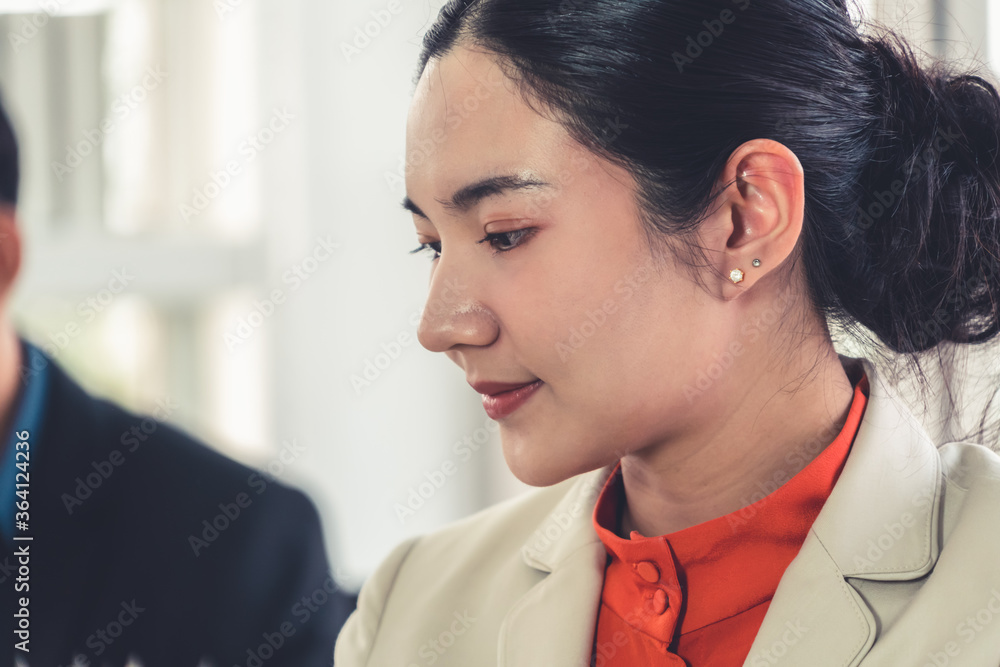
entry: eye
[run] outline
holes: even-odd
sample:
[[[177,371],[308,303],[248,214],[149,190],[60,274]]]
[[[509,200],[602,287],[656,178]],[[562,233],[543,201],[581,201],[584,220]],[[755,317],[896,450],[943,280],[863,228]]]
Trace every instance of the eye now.
[[[477,242],[478,244],[489,243],[494,250],[494,255],[508,252],[521,245],[527,241],[537,230],[534,228],[525,228],[523,229],[487,234],[484,238]]]
[[[410,254],[417,254],[423,252],[427,252],[431,253],[430,261],[433,261],[439,258],[441,254],[441,241],[428,243],[423,243],[418,247],[410,252]]]

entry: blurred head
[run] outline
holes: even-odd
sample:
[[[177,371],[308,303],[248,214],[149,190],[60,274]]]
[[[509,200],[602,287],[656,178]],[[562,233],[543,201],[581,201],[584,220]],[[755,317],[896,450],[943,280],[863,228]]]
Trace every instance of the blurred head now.
[[[0,102],[0,204],[16,208],[17,203],[19,184],[19,152],[16,138],[13,129],[6,111]]]
[[[21,260],[21,245],[20,236],[16,222],[16,212],[20,175],[18,144],[10,120],[1,103],[0,106],[0,307],[5,306],[20,268]]]
[[[923,73],[903,46],[859,37],[843,5],[835,0],[669,1],[460,0],[448,3],[425,39],[407,131],[407,190],[419,240],[434,252],[428,303],[418,333],[424,347],[444,353],[463,369],[470,383],[539,384],[524,405],[499,420],[505,455],[514,474],[527,483],[545,485],[612,462],[624,455],[709,428],[739,402],[749,379],[832,351],[826,317],[871,334],[893,351],[917,352],[947,341],[985,340],[997,334],[1000,266],[996,122],[1000,117],[997,92],[982,79]]]

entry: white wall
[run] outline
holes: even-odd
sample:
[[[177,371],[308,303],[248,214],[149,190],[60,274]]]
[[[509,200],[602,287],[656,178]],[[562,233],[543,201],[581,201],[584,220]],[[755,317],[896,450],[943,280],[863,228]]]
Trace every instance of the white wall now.
[[[402,0],[400,14],[387,13],[387,2],[269,1],[261,3],[261,63],[263,106],[282,105],[304,110],[301,131],[268,166],[265,211],[269,238],[273,243],[272,264],[278,271],[301,255],[316,236],[328,234],[343,246],[335,260],[315,276],[275,328],[272,344],[276,426],[279,437],[296,437],[310,444],[301,478],[319,500],[330,529],[330,545],[348,576],[365,576],[392,546],[409,534],[423,532],[470,513],[517,487],[503,463],[495,437],[469,461],[455,454],[454,444],[467,436],[485,437],[487,421],[478,397],[465,382],[463,373],[442,355],[429,354],[416,342],[414,319],[422,309],[430,267],[426,259],[407,254],[417,244],[410,215],[398,206],[406,190],[386,174],[399,174],[404,151],[405,124],[421,33],[440,5],[422,0]],[[447,460],[458,469],[414,514],[401,521],[393,506],[406,505],[410,490],[436,477]],[[355,389],[351,376],[363,377],[367,363],[386,365],[385,349],[397,345],[401,335],[406,343],[370,385]],[[347,58],[341,48],[366,27],[377,35],[357,54]],[[392,19],[384,27],[374,22],[372,12]]]

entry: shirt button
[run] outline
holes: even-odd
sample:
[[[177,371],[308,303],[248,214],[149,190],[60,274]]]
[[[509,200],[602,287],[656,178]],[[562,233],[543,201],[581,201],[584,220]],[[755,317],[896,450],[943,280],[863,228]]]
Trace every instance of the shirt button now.
[[[660,572],[656,565],[651,562],[646,561],[638,563],[634,566],[636,571],[642,579],[649,583],[658,583],[660,579]]]
[[[654,593],[651,603],[653,612],[661,616],[666,610],[668,606],[668,600],[666,592],[661,589],[657,589]]]

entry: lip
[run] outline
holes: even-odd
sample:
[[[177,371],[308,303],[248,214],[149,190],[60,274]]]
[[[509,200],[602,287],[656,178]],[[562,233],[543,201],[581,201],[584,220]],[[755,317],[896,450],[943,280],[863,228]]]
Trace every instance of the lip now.
[[[478,393],[491,396],[510,391],[529,385],[537,381],[537,379],[529,382],[509,383],[483,381],[469,384]]]
[[[540,379],[529,383],[516,383],[479,382],[472,385],[475,390],[481,394],[484,408],[490,418],[494,420],[499,420],[510,415],[525,403],[543,383]]]

